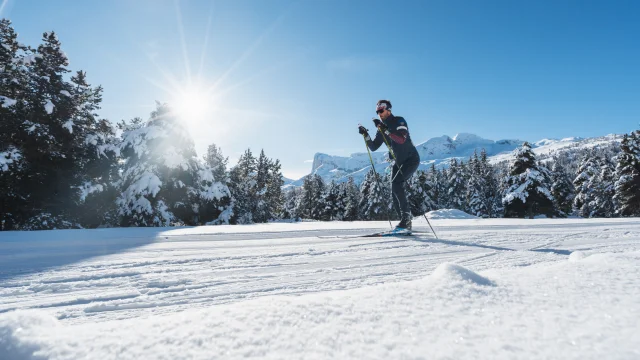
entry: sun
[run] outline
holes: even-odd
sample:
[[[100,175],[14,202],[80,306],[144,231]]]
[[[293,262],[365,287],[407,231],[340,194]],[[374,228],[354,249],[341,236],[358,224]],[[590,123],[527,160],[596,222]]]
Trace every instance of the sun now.
[[[195,121],[200,120],[209,115],[212,107],[212,100],[210,95],[206,92],[197,87],[193,87],[185,89],[178,92],[171,104],[177,116],[186,121]]]

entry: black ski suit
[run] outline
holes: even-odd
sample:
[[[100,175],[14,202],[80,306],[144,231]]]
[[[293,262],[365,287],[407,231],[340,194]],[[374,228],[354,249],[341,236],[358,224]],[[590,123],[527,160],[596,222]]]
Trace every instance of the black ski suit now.
[[[417,150],[413,144],[409,133],[407,124],[404,118],[392,114],[383,122],[387,127],[388,134],[383,134],[378,130],[374,139],[367,138],[367,145],[373,151],[377,150],[385,140],[391,146],[392,160],[395,156],[395,163],[392,170],[392,191],[394,200],[393,203],[396,211],[401,219],[412,218],[404,187],[404,183],[410,178],[417,169],[420,162],[420,158]]]

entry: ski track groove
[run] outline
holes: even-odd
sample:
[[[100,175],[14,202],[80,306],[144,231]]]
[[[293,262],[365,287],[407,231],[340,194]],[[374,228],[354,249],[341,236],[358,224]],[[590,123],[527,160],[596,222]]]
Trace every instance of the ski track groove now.
[[[474,220],[473,225],[443,226],[435,228],[444,236],[438,239],[424,234],[413,238],[398,237],[385,240],[358,237],[346,238],[339,235],[371,233],[378,229],[314,230],[166,235],[158,235],[154,241],[145,244],[143,236],[118,237],[119,244],[124,239],[133,239],[141,245],[112,255],[96,256],[66,265],[29,273],[29,269],[14,269],[13,273],[4,271],[0,289],[0,313],[18,309],[36,308],[48,311],[62,320],[70,322],[102,321],[135,317],[197,307],[203,307],[239,301],[260,296],[281,295],[295,296],[314,292],[339,290],[422,278],[443,262],[453,262],[479,271],[492,268],[529,266],[536,263],[566,260],[565,252],[576,250],[618,251],[622,248],[640,248],[640,221],[549,224],[531,226],[479,225]],[[93,250],[101,244],[91,244],[88,248]]]

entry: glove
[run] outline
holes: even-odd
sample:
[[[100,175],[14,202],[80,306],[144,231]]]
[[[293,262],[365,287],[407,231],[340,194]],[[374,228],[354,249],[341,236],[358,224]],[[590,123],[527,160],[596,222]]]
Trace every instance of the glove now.
[[[388,128],[381,120],[377,119],[374,118],[373,121],[376,127],[380,129],[382,131],[380,132],[386,133],[388,132]]]
[[[366,137],[364,138],[370,139],[370,137],[368,133],[368,131],[364,126],[360,125],[359,128],[359,133],[364,136]]]

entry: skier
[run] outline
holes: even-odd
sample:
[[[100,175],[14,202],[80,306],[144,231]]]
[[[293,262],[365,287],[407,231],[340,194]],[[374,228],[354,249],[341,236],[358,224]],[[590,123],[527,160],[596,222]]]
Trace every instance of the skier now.
[[[373,118],[373,121],[378,130],[377,134],[372,141],[366,128],[359,126],[359,133],[365,137],[368,147],[373,151],[377,150],[384,141],[390,147],[389,150],[392,157],[395,161],[392,171],[392,181],[393,205],[401,220],[394,231],[411,231],[412,225],[412,218],[404,187],[404,183],[409,180],[418,167],[420,162],[420,158],[417,150],[412,142],[405,119],[399,116],[394,116],[391,112],[392,106],[390,100],[379,100],[376,105],[376,112],[381,120]]]

